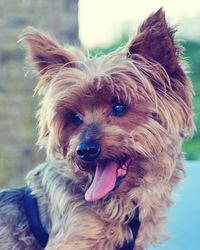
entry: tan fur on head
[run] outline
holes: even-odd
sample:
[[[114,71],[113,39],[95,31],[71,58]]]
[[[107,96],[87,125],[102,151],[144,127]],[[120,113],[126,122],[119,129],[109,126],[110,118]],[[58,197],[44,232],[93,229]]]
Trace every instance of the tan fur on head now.
[[[118,245],[122,245],[124,240],[130,238],[130,233],[124,221],[127,215],[134,216],[133,204],[137,204],[140,209],[141,228],[137,240],[135,250],[144,249],[147,245],[157,243],[162,237],[162,226],[165,221],[166,213],[166,208],[172,204],[172,190],[184,176],[181,147],[185,132],[192,134],[194,128],[192,109],[192,86],[183,69],[180,47],[175,44],[174,37],[175,29],[168,26],[165,18],[164,11],[160,9],[146,20],[139,29],[136,37],[123,49],[97,58],[86,58],[79,49],[68,47],[64,48],[51,38],[32,28],[25,31],[23,38],[28,47],[28,53],[36,70],[39,74],[39,82],[35,90],[42,98],[38,113],[39,125],[39,135],[38,144],[47,150],[47,159],[56,162],[54,170],[48,170],[43,178],[43,184],[48,186],[50,204],[55,196],[60,197],[59,205],[54,203],[51,211],[54,217],[52,223],[58,220],[53,227],[50,240],[47,249],[74,249],[73,240],[78,242],[79,249],[111,250]],[[101,146],[101,153],[97,161],[130,159],[129,171],[119,187],[105,198],[93,204],[84,201],[84,195],[93,178],[97,162],[84,162],[77,154],[76,150],[79,144],[85,140],[94,140],[99,142]],[[112,112],[112,104],[119,101],[129,107],[127,113],[121,117],[116,117]],[[65,177],[80,186],[81,192],[72,195],[66,188],[61,186],[64,182]],[[60,175],[58,186],[51,184],[53,180],[49,171]],[[70,116],[75,113],[81,118],[81,126],[75,124]],[[55,216],[56,210],[55,206],[62,210],[59,215]],[[65,216],[64,209],[68,210]]]

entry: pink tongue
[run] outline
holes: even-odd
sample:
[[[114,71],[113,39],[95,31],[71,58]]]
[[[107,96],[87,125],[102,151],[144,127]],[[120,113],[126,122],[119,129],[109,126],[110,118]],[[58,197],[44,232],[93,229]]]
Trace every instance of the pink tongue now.
[[[115,187],[115,185],[117,177],[117,170],[118,166],[116,162],[109,162],[107,165],[102,168],[101,166],[97,164],[95,175],[92,183],[88,190],[86,191],[85,195],[85,199],[88,201],[94,201],[98,200],[103,197]]]

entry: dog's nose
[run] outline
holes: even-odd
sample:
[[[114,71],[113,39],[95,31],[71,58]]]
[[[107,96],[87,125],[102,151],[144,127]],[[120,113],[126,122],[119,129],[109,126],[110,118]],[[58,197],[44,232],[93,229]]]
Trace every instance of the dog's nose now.
[[[77,152],[77,153],[82,160],[89,161],[94,160],[99,156],[101,149],[100,144],[96,141],[86,141],[78,145],[76,150]]]

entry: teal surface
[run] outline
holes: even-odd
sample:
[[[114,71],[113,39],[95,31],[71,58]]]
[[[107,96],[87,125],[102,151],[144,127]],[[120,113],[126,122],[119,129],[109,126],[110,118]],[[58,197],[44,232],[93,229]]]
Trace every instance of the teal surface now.
[[[177,198],[174,206],[170,212],[169,223],[167,228],[169,233],[172,239],[166,242],[161,246],[157,248],[151,248],[151,250],[200,250],[200,162],[187,162],[186,173],[187,177],[184,181],[181,186],[177,191]]]

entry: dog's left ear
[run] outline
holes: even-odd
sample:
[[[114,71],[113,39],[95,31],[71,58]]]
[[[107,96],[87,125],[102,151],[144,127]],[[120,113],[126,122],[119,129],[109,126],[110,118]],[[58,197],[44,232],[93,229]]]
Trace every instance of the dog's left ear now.
[[[135,54],[139,54],[148,59],[153,60],[161,64],[165,69],[170,77],[177,78],[181,78],[185,75],[182,70],[180,66],[180,48],[175,45],[174,38],[174,34],[176,30],[168,26],[163,9],[161,8],[155,13],[150,16],[141,26],[138,31],[137,35],[131,42],[128,47],[128,57],[134,57]],[[180,81],[183,79],[179,79]]]

